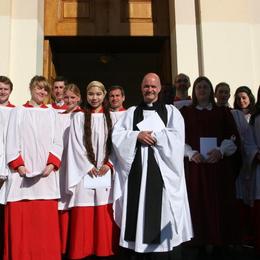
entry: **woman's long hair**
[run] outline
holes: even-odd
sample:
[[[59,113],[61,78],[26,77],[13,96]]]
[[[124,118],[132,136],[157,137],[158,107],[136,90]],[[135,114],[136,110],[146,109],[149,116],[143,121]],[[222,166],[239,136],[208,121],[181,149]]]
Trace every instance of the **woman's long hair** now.
[[[212,106],[215,106],[216,105],[214,97],[214,93],[213,86],[211,82],[208,78],[204,76],[201,76],[199,77],[195,80],[193,84],[192,95],[192,106],[194,106],[194,107],[198,105],[198,101],[195,93],[195,89],[198,84],[202,81],[206,81],[209,86],[210,90],[209,101],[210,104],[211,102]]]
[[[87,156],[89,160],[93,165],[97,166],[97,161],[94,152],[92,143],[92,139],[91,118],[91,114],[92,108],[87,102],[85,112],[84,134],[84,144],[87,152]],[[107,131],[108,131],[106,143],[106,150],[105,157],[103,161],[103,163],[107,163],[112,147],[112,142],[111,138],[112,130],[112,121],[110,115],[109,109],[103,100],[103,106],[105,118],[107,126]],[[91,81],[86,88],[86,95],[89,90],[89,89],[93,87],[98,87],[106,96],[106,91],[104,86],[101,82],[97,81]]]
[[[253,125],[254,125],[255,121],[255,119],[260,113],[260,87],[259,85],[257,96],[257,101],[254,107],[254,110],[250,118],[250,124]]]
[[[238,87],[235,92],[234,97],[234,109],[236,109],[241,110],[241,109],[237,103],[237,97],[239,93],[244,92],[246,93],[249,98],[250,103],[248,107],[247,108],[250,114],[254,113],[255,102],[255,98],[252,92],[249,87],[245,86],[240,86],[242,87]]]

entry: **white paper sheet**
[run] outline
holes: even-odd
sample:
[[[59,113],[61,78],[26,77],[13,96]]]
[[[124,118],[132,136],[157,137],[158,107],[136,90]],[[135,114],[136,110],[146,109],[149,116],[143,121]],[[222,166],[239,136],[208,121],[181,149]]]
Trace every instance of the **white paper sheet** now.
[[[25,176],[27,178],[34,178],[34,177],[42,175],[42,172],[34,172],[30,173],[26,173]]]
[[[149,131],[158,132],[165,128],[165,124],[164,123],[156,111],[149,116],[137,124],[138,129],[141,131]]]
[[[112,178],[110,169],[105,175],[101,176],[94,176],[92,177],[87,174],[84,178],[84,187],[90,189],[100,188],[104,188],[111,187]]]
[[[200,151],[201,155],[205,158],[203,159],[207,159],[208,157],[207,153],[211,150],[215,148],[217,148],[217,138],[215,137],[201,137],[200,140]]]

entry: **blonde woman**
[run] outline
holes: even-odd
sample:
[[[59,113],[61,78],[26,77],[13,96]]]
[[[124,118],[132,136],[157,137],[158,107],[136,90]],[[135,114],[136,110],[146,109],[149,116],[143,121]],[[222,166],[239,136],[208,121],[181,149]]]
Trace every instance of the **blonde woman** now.
[[[70,83],[65,86],[64,93],[64,104],[67,109],[63,112],[57,113],[56,125],[55,129],[62,135],[62,146],[56,147],[56,152],[53,153],[59,154],[59,158],[61,159],[61,167],[59,171],[60,185],[61,198],[58,203],[61,238],[61,250],[62,254],[65,254],[67,250],[68,230],[69,222],[69,218],[68,203],[70,199],[70,195],[66,189],[67,177],[66,172],[68,139],[69,135],[70,124],[73,117],[76,112],[83,111],[79,105],[81,101],[81,96],[80,89],[74,83]]]
[[[5,207],[5,233],[4,260],[29,260],[27,259],[36,260],[42,259],[55,260],[60,259],[60,245],[58,215],[58,199],[60,196],[58,175],[55,170],[59,168],[60,161],[54,154],[50,153],[55,138],[54,137],[55,112],[42,103],[50,91],[49,85],[45,78],[41,76],[36,76],[31,79],[30,86],[31,98],[25,105],[14,108],[11,113],[7,133],[7,162],[12,172],[5,183],[6,187],[5,202],[7,203]]]

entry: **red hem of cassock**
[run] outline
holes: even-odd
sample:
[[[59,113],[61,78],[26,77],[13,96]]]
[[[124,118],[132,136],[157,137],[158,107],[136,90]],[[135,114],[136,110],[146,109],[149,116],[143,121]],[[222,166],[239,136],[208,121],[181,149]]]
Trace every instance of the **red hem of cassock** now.
[[[62,254],[66,254],[67,250],[68,233],[69,229],[69,223],[70,211],[68,210],[61,210],[63,211],[59,211],[59,221],[60,229],[61,247],[61,252]]]
[[[3,258],[3,254],[4,238],[4,205],[0,205],[0,260],[4,259]]]
[[[112,204],[97,206],[79,207],[75,207],[71,209],[70,220],[70,230],[69,253],[69,259],[80,259],[91,255],[102,256],[108,256],[116,254],[118,250],[119,238],[119,229],[115,223],[113,219],[113,215]]]
[[[27,259],[36,260],[57,260],[61,259],[60,247],[59,224],[58,219],[57,200],[23,200],[25,201],[9,202],[5,207],[5,231],[4,254],[4,260],[29,260]]]

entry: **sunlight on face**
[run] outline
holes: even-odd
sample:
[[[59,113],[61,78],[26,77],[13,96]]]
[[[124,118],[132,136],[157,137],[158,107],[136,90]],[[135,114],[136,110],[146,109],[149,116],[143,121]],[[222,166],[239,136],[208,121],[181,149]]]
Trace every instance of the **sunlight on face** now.
[[[94,87],[96,86],[92,87],[87,91],[87,101],[90,106],[95,109],[98,109],[102,107],[102,104],[104,100],[105,96],[104,92],[98,87]]]
[[[6,84],[2,82],[0,82],[0,104],[4,104],[8,102],[10,94],[11,94],[11,89],[10,85]]]
[[[108,95],[108,98],[110,106],[113,109],[118,109],[122,107],[123,105],[124,99],[125,101],[125,96],[123,96],[121,90],[119,89],[113,89],[115,90],[111,90]]]
[[[64,103],[69,107],[67,108],[72,108],[78,105],[79,101],[80,101],[80,97],[76,95],[76,94],[69,90],[67,90],[64,94]]]
[[[39,104],[37,105],[43,104],[43,103],[45,99],[48,95],[48,93],[46,89],[42,86],[37,84],[36,86],[31,89],[31,100],[32,100],[37,104]]]
[[[161,89],[161,87],[158,80],[155,76],[151,75],[152,76],[147,76],[144,80],[141,89],[143,97],[145,103],[152,103],[157,101],[158,100],[158,96]]]

